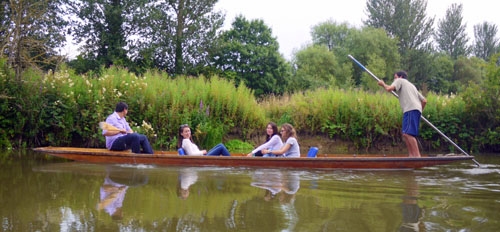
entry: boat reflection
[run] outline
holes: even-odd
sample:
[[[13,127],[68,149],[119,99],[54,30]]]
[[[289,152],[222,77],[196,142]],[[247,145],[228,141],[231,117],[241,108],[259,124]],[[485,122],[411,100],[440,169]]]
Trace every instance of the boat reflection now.
[[[181,168],[179,171],[178,178],[177,191],[178,197],[184,200],[188,198],[189,196],[189,189],[191,185],[195,184],[198,179],[198,174],[196,168],[190,167],[186,167],[188,168]]]
[[[402,198],[401,208],[402,210],[402,223],[399,229],[400,232],[411,232],[426,231],[423,229],[421,229],[421,225],[420,221],[422,217],[422,209],[418,205],[419,190],[419,186],[413,174],[406,175],[405,188],[405,194]]]

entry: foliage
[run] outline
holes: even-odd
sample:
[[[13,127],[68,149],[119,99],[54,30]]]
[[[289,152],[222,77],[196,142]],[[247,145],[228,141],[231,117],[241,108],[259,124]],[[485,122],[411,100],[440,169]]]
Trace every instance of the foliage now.
[[[487,22],[480,24],[474,25],[474,30],[475,40],[474,44],[473,51],[476,56],[485,60],[489,60],[490,56],[497,52],[497,48],[499,44],[499,40],[497,36],[498,30],[498,26]]]
[[[430,56],[431,47],[430,39],[434,33],[433,28],[434,18],[428,18],[426,15],[427,0],[367,0],[367,8],[368,18],[364,23],[368,26],[384,29],[390,37],[398,40],[398,46],[401,57],[400,69],[406,70],[411,80],[418,86],[420,86],[427,81],[427,75],[431,70],[431,66],[427,61]]]
[[[496,62],[500,56],[500,54],[493,56],[486,69],[486,78],[483,83],[479,84],[471,83],[470,87],[465,92],[463,98],[465,102],[464,113],[469,119],[473,119],[469,123],[474,130],[472,140],[472,144],[476,150],[477,149],[488,148],[489,150],[500,151],[500,103],[499,99],[500,87],[500,68]]]
[[[427,0],[367,0],[366,7],[368,18],[364,23],[364,24],[372,27],[384,29],[390,36],[399,40],[399,48],[404,57],[406,51],[422,48],[428,42],[433,32],[433,28],[434,18],[429,18],[426,16]]]
[[[462,147],[466,150],[471,148],[470,143],[465,142],[473,133],[470,127],[468,127],[466,122],[467,118],[465,115],[456,113],[464,110],[463,109],[465,104],[462,98],[453,94],[447,95],[436,95],[432,93],[426,96],[429,104],[427,104],[422,115],[430,121],[435,126],[457,144],[466,145]],[[421,137],[426,141],[428,141],[426,150],[437,150],[445,148],[444,150],[449,150],[454,151],[455,149],[451,143],[450,143],[435,130],[421,121]]]
[[[442,54],[437,54],[431,57],[431,63],[432,67],[431,69],[432,71],[428,73],[428,77],[426,83],[425,81],[424,86],[425,91],[431,91],[435,93],[440,94],[447,95],[453,93],[457,93],[457,86],[453,84],[454,62],[450,55]]]
[[[438,22],[438,28],[434,36],[438,45],[439,50],[443,51],[454,59],[456,59],[460,56],[466,56],[470,53],[470,49],[467,44],[469,39],[466,33],[466,24],[462,24],[463,17],[462,15],[463,9],[463,5],[454,3],[447,9],[446,14],[444,19]]]
[[[58,56],[57,48],[66,42],[62,30],[65,24],[59,11],[60,0],[42,0],[42,1],[28,0],[24,1],[2,1],[0,15],[0,57],[6,57],[8,60],[8,66],[12,67],[15,71],[17,81],[21,81],[21,76],[23,71],[30,68],[52,69],[62,61],[62,57]]]
[[[181,77],[171,81],[166,73],[149,72],[144,77],[140,78],[124,69],[116,68],[103,69],[101,78],[91,78],[76,75],[70,70],[64,68],[59,72],[42,75],[36,72],[25,77],[26,85],[20,86],[7,75],[2,75],[2,92],[6,97],[1,99],[0,108],[4,117],[0,121],[2,136],[10,141],[21,141],[27,144],[15,144],[15,146],[44,146],[48,145],[61,146],[74,144],[86,147],[96,147],[103,146],[104,139],[97,125],[112,113],[117,102],[124,101],[130,105],[128,120],[135,130],[145,133],[152,139],[154,147],[169,149],[175,147],[178,125],[186,123],[198,123],[196,128],[207,135],[201,145],[212,146],[223,141],[225,135],[229,131],[243,138],[253,133],[251,125],[265,125],[264,113],[259,109],[251,91],[243,86],[235,88],[233,83],[214,77],[209,80],[202,77],[198,78]],[[206,119],[193,114],[202,100],[205,105],[203,113],[208,112]],[[237,131],[233,130],[237,122],[241,129]]]
[[[127,45],[126,38],[131,34],[131,27],[124,26],[132,24],[128,19],[132,9],[137,6],[136,1],[116,0],[64,0],[66,7],[65,14],[71,16],[67,18],[70,25],[71,34],[74,38],[76,43],[82,44],[81,51],[82,51],[77,60],[69,63],[79,73],[86,73],[89,71],[96,71],[102,66],[107,68],[112,65],[129,66],[131,63],[127,56],[127,52],[125,48]]]
[[[367,79],[367,74],[362,74],[363,70],[359,69],[354,63],[349,60],[348,55],[352,55],[359,61],[372,69],[376,69],[377,73],[381,73],[385,76],[391,76],[400,62],[400,57],[398,53],[397,40],[389,38],[383,30],[370,27],[366,27],[361,29],[357,29],[346,24],[339,24],[329,20],[313,27],[311,34],[315,45],[326,46],[335,56],[338,63],[335,68],[336,85],[345,88],[362,85],[367,87],[372,84],[377,85],[371,81],[364,80],[362,84],[362,79]],[[300,52],[295,53],[300,55]],[[333,68],[329,66],[328,69]],[[352,70],[354,66],[354,73]]]
[[[313,26],[311,31],[311,35],[313,44],[317,45],[321,45],[327,47],[328,51],[332,51],[339,52],[339,49],[345,48],[351,35],[355,30],[355,29],[350,26],[346,23],[342,23],[340,24],[336,22],[331,20],[326,21]]]
[[[359,33],[355,33],[353,38],[348,45],[351,53],[357,60],[363,64],[370,70],[379,76],[392,78],[394,73],[399,68],[401,56],[398,53],[397,40],[389,38],[383,30],[367,27],[363,27]],[[353,62],[349,61],[354,67],[354,77],[355,83],[359,85],[363,83],[364,86],[367,87],[372,84],[377,84],[370,80],[368,82],[368,74],[364,73],[363,70],[356,66]]]
[[[396,140],[400,137],[395,121],[400,121],[400,110],[397,100],[388,94],[379,94],[373,95],[366,92],[354,90],[324,89],[320,89],[313,91],[307,91],[302,94],[297,94],[280,98],[268,98],[263,106],[272,121],[277,121],[281,124],[287,122],[292,124],[299,133],[303,134],[316,135],[321,134],[326,135],[333,139],[337,139],[346,140],[354,143],[356,147],[366,149],[371,147],[378,141],[382,139]],[[282,120],[283,115],[289,115],[286,121]]]
[[[290,76],[290,69],[289,65],[278,51],[279,47],[275,37],[273,37],[271,29],[261,20],[253,20],[249,21],[242,16],[238,16],[232,24],[232,28],[221,35],[217,49],[211,55],[212,65],[222,71],[221,76],[233,80],[237,86],[243,84],[254,91],[255,96],[260,96],[271,93],[278,94],[283,94],[286,90]]]
[[[223,23],[224,17],[222,13],[213,9],[218,0],[170,0],[161,2],[149,1],[145,1],[144,5],[137,9],[137,13],[134,17],[134,24],[136,29],[132,43],[132,56],[135,61],[143,63],[149,68],[155,68],[163,70],[172,75],[177,74],[190,74],[195,73],[202,67],[206,66],[209,55],[209,51],[213,50],[217,35],[217,31],[221,29]]]
[[[294,56],[293,66],[294,68],[294,77],[289,85],[291,89],[298,90],[317,89],[315,88],[324,87],[337,86],[337,80],[336,75],[340,68],[338,63],[334,54],[328,51],[324,46],[313,45],[297,52]],[[342,85],[344,81],[340,80]]]
[[[459,87],[457,87],[457,92],[462,92],[461,90],[467,86],[470,81],[474,83],[479,84],[483,81],[483,76],[486,71],[485,69],[486,63],[485,61],[476,57],[472,57],[468,58],[461,56],[456,61],[454,67],[453,77],[452,82]]]
[[[234,140],[229,140],[229,141],[225,143],[225,145],[230,152],[233,153],[248,153],[248,151],[250,151],[254,149],[254,146],[251,144],[247,143],[237,139],[232,139]]]

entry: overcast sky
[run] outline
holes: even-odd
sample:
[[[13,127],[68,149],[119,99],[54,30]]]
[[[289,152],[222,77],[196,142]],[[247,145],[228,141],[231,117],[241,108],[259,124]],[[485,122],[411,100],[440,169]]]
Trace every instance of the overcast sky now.
[[[366,20],[366,0],[303,0],[299,1],[289,0],[220,0],[216,5],[216,9],[221,10],[226,13],[225,29],[229,29],[235,17],[241,14],[248,20],[257,19],[262,19],[266,25],[272,29],[273,36],[277,37],[280,47],[280,52],[284,55],[286,59],[290,59],[294,49],[299,49],[303,46],[311,42],[310,31],[312,26],[331,19],[339,23],[346,22],[359,28],[362,24],[362,20]],[[437,26],[437,22],[443,19],[448,8],[454,3],[463,4],[463,21],[467,26],[467,33],[469,34],[470,42],[474,39],[473,26],[480,23],[487,22],[495,24],[500,28],[500,17],[498,11],[500,8],[500,1],[496,0],[427,0],[427,17],[435,17],[435,29]]]

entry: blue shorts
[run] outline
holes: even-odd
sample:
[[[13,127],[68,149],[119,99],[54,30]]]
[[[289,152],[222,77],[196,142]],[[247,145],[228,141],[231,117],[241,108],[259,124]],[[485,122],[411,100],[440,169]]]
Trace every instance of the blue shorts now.
[[[415,137],[419,135],[419,127],[421,115],[421,112],[417,110],[414,110],[406,112],[403,114],[402,129],[402,133],[411,135]]]

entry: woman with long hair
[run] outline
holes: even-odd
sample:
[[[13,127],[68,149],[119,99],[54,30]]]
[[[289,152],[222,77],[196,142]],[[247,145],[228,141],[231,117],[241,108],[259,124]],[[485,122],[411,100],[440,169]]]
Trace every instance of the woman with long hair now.
[[[187,155],[200,156],[204,155],[211,156],[230,156],[230,154],[226,147],[221,143],[212,148],[211,150],[207,152],[207,150],[200,150],[196,144],[192,141],[191,133],[191,129],[190,128],[187,124],[184,124],[179,127],[178,142],[178,148],[183,148],[186,154]]]
[[[262,153],[265,154],[270,157],[276,156],[289,157],[300,157],[300,147],[297,140],[296,132],[292,125],[287,123],[286,123],[281,126],[281,132],[282,138],[286,141],[282,147],[278,150],[272,150],[266,149],[262,150]]]
[[[253,156],[263,156],[262,151],[264,149],[272,150],[276,150],[280,149],[283,145],[276,123],[272,122],[267,123],[266,132],[266,142],[258,147],[256,148],[248,154],[246,155],[250,157]]]

